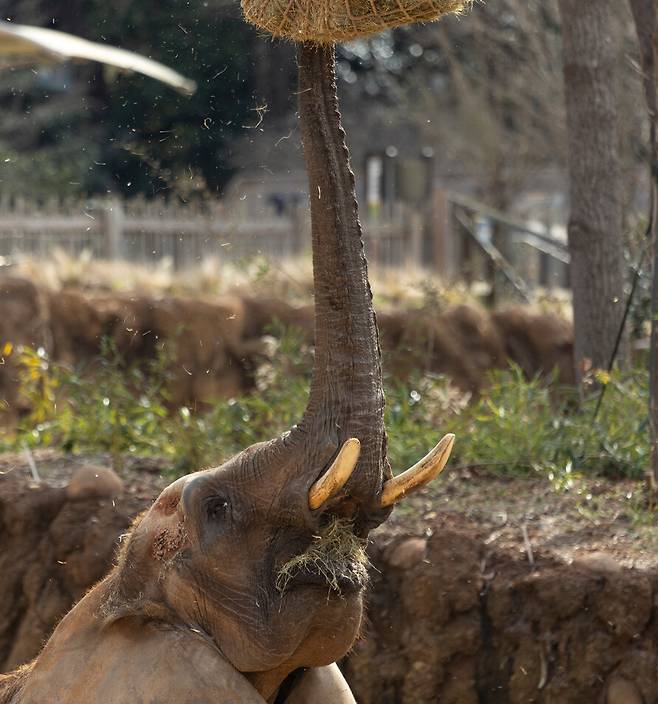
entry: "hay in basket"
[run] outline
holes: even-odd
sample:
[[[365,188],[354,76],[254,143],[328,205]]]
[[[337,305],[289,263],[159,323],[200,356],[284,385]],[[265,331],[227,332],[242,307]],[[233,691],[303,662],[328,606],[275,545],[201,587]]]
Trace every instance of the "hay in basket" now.
[[[435,20],[446,14],[461,11],[471,0],[241,0],[246,20],[278,37],[283,37],[297,41],[313,41],[319,43],[328,43],[348,41],[402,25]]]

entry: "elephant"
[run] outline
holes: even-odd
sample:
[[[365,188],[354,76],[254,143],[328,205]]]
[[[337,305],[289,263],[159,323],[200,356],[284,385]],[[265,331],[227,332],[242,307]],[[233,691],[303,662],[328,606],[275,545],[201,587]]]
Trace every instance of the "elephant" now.
[[[334,47],[304,43],[299,46],[299,114],[310,188],[315,298],[315,351],[313,375],[307,407],[298,424],[276,439],[251,446],[218,467],[183,476],[166,488],[123,539],[114,569],[66,615],[33,663],[0,679],[1,704],[193,704],[304,702],[341,704],[355,701],[335,663],[350,650],[361,629],[368,576],[365,546],[369,532],[384,521],[401,497],[439,475],[446,463],[455,438],[448,434],[419,463],[394,477],[387,458],[380,347],[355,196],[355,186],[337,106]]]

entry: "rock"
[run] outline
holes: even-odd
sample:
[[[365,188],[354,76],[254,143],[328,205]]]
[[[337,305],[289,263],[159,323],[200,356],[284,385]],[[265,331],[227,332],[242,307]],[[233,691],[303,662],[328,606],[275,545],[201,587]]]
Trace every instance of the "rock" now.
[[[73,500],[93,498],[112,498],[121,495],[124,490],[124,484],[120,477],[110,468],[92,465],[85,465],[76,470],[66,488],[66,495],[68,499]]]
[[[574,559],[574,566],[605,573],[616,573],[622,571],[622,566],[611,556],[603,552],[593,552]]]
[[[605,704],[644,704],[644,700],[639,690],[635,684],[627,680],[621,678],[617,678],[610,683],[606,695]]]
[[[391,567],[404,570],[409,569],[422,561],[425,555],[427,544],[426,538],[408,538],[394,545],[390,550],[388,557],[388,563]]]

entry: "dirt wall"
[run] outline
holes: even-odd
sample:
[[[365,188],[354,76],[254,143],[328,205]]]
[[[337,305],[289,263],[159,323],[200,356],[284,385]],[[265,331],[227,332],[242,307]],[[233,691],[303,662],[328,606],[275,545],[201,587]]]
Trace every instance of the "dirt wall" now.
[[[107,572],[112,562],[119,537],[129,527],[132,520],[151,501],[130,495],[104,499],[91,498],[69,499],[64,488],[37,487],[22,481],[0,477],[0,670],[11,669],[33,658],[61,618],[84,593]]]
[[[657,602],[658,575],[655,571],[623,569],[606,555],[594,555],[569,565],[539,550],[534,570],[530,568],[525,552],[490,546],[481,527],[459,516],[450,514],[426,523],[424,535],[377,531],[370,550],[373,566],[367,621],[362,638],[342,666],[360,704],[531,704],[653,704],[658,701],[658,635]],[[34,657],[59,618],[110,566],[115,547],[134,516],[150,502],[146,495],[135,488],[113,499],[71,498],[63,488],[35,487],[14,476],[0,477],[0,672]]]
[[[219,399],[234,396],[253,388],[254,372],[265,359],[266,349],[261,340],[274,322],[303,329],[310,344],[313,336],[313,316],[311,307],[294,307],[282,301],[235,296],[204,300],[178,297],[161,298],[65,290],[55,292],[39,288],[27,280],[5,276],[0,279],[0,350],[7,342],[44,348],[54,361],[87,367],[99,354],[102,337],[112,338],[125,361],[139,363],[154,357],[157,345],[164,342],[176,350],[170,392],[172,406],[202,407]],[[445,374],[462,390],[479,391],[489,370],[505,367],[511,361],[519,364],[528,376],[558,370],[562,383],[572,383],[572,333],[569,324],[557,317],[517,308],[492,313],[478,307],[461,305],[444,310],[422,309],[380,312],[379,319],[387,372],[402,379],[420,370]],[[0,366],[0,400],[10,412],[2,417],[17,417],[27,409],[17,393],[17,370],[11,358],[8,364]]]
[[[376,542],[372,548],[373,578],[365,636],[343,666],[360,704],[404,704],[438,702],[442,704],[613,704],[652,703],[658,701],[658,630],[654,597],[658,583],[658,574],[619,568],[612,559],[599,556],[570,565],[539,554],[535,570],[530,569],[525,554],[489,549],[476,526],[456,516],[434,522],[431,538],[401,537],[388,546]]]

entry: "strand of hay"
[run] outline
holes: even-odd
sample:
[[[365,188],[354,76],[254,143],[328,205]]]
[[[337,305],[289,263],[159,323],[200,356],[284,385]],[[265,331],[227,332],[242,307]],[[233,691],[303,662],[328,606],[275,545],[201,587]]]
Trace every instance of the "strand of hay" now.
[[[242,7],[247,20],[277,37],[282,37],[298,41],[312,41],[318,43],[329,43],[347,41],[407,24],[437,20],[443,15],[462,11],[471,0],[242,0]]]
[[[340,593],[340,582],[343,577],[365,586],[368,579],[367,569],[370,564],[366,552],[366,541],[355,536],[351,524],[347,521],[336,518],[318,535],[314,537],[313,542],[303,553],[292,558],[279,569],[275,584],[278,591],[283,595],[291,581],[301,572],[309,571],[322,576],[333,590]]]

